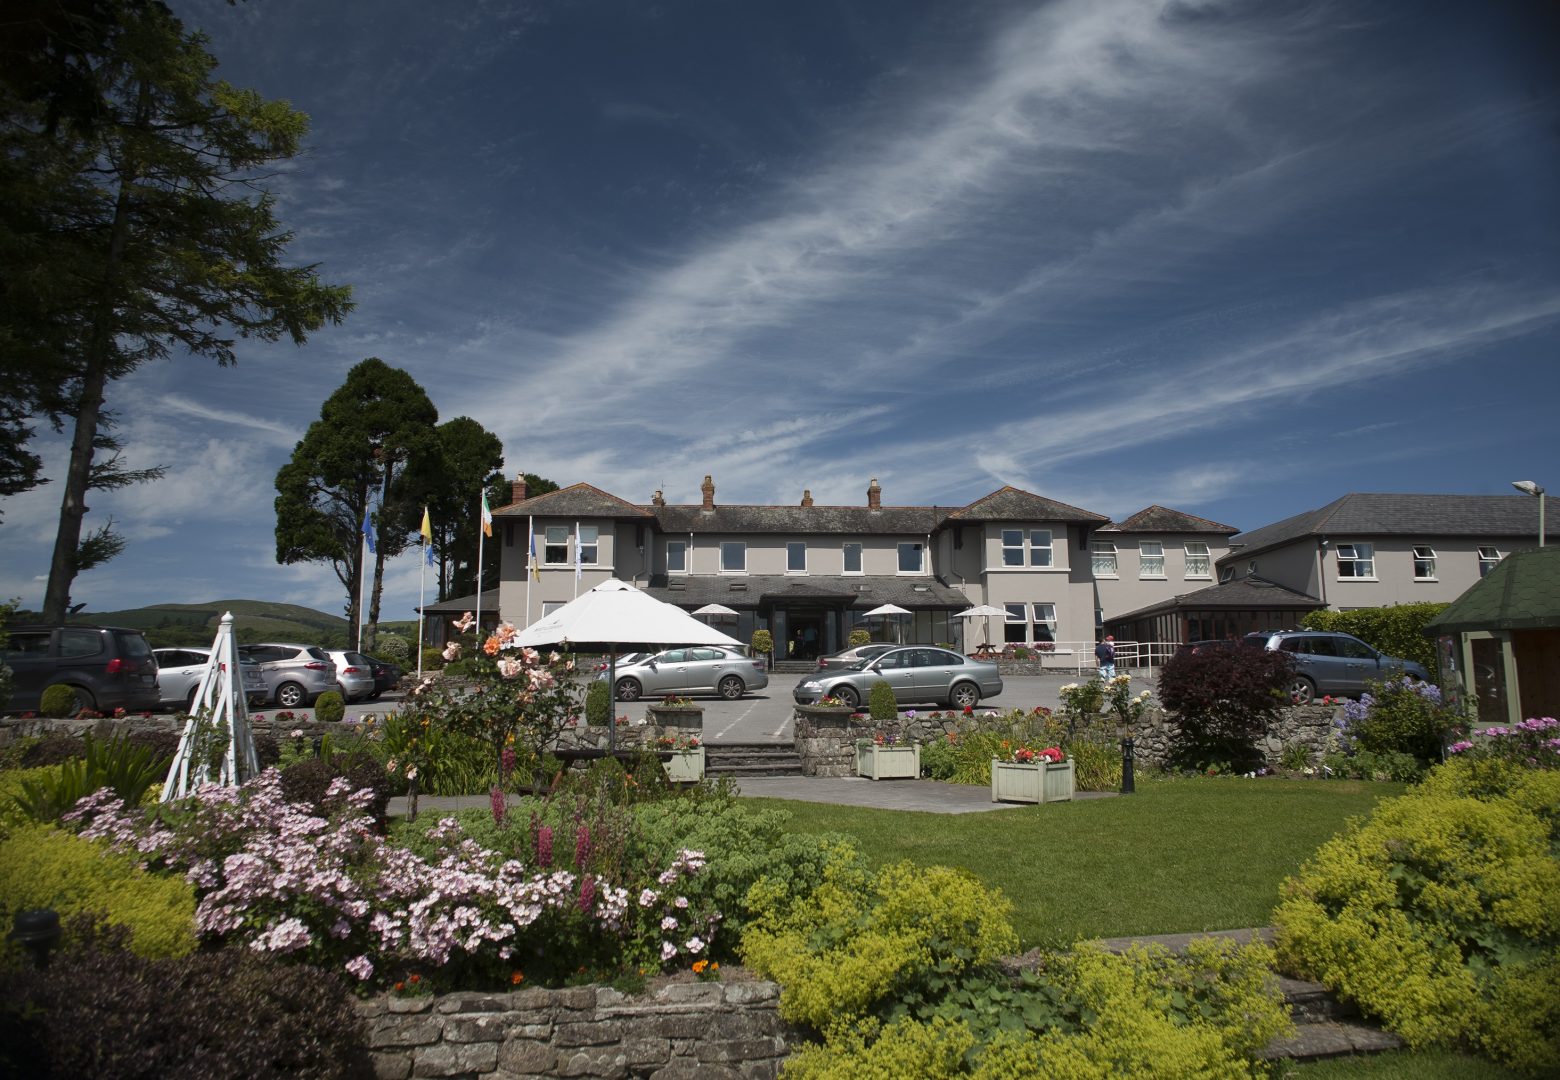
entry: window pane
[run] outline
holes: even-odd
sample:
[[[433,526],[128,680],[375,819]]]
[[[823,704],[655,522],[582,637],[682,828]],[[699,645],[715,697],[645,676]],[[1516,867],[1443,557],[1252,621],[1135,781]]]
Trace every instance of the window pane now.
[[[1092,546],[1093,560],[1093,573],[1097,576],[1117,576],[1117,556],[1115,544],[1111,542],[1094,542]]]
[[[1030,530],[1030,566],[1052,566],[1052,534],[1050,530]]]
[[[898,547],[898,561],[899,571],[905,573],[917,573],[922,571],[922,545],[918,543],[900,543]]]
[[[845,543],[843,547],[843,569],[845,573],[862,573],[862,545],[858,543]]]
[[[669,572],[686,572],[687,568],[686,561],[686,555],[687,551],[686,542],[675,541],[667,543],[667,568]]]
[[[1001,534],[1002,546],[1002,565],[1007,566],[1023,566],[1023,533],[1019,530],[1003,530]]]
[[[1414,575],[1416,579],[1427,580],[1436,578],[1436,554],[1433,548],[1429,546],[1415,546],[1413,550],[1414,554]]]
[[[1211,566],[1209,551],[1206,542],[1196,541],[1187,541],[1185,545],[1186,567],[1185,573],[1188,578],[1210,576]]]
[[[1033,605],[1033,641],[1038,642],[1050,642],[1055,640],[1055,612],[1054,605],[1046,603],[1037,603]]]
[[[1156,578],[1164,576],[1163,543],[1156,541],[1141,541],[1140,546],[1140,577],[1147,578]]]
[[[787,571],[797,572],[806,570],[806,542],[788,542],[787,547]]]
[[[745,571],[745,543],[739,542],[721,542],[721,570],[726,571]]]
[[[1021,623],[1025,621],[1027,617],[1026,606],[1024,603],[1006,603],[1004,606],[1006,613],[1006,620],[1010,622],[1017,622]]]
[[[543,558],[545,562],[552,564],[559,564],[568,562],[568,527],[560,525],[556,526],[549,525],[545,530],[545,542]]]
[[[598,563],[598,546],[599,529],[595,526],[580,525],[579,530],[579,561],[586,565]]]
[[[60,657],[79,657],[95,655],[103,651],[102,636],[97,631],[64,630],[60,634]]]

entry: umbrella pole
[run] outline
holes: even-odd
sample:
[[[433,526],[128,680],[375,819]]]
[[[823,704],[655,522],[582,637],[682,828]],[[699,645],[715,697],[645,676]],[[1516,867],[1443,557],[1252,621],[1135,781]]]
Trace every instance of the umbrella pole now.
[[[617,747],[616,740],[616,696],[615,673],[616,647],[613,643],[609,648],[608,680],[609,694],[609,749],[615,753]]]

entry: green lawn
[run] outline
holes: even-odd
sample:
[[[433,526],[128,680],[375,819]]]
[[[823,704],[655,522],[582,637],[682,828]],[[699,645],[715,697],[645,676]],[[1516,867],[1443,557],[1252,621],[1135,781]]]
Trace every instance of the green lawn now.
[[[1445,1050],[1406,1050],[1366,1056],[1349,1056],[1303,1064],[1285,1063],[1275,1068],[1275,1076],[1283,1080],[1517,1080],[1521,1074],[1485,1060]]]
[[[1014,902],[1014,924],[1025,947],[1063,945],[1085,938],[1267,926],[1282,881],[1353,816],[1364,816],[1378,799],[1402,792],[1403,784],[1201,778],[1143,781],[1133,796],[961,815],[934,815],[775,800],[750,800],[791,812],[793,829],[806,832],[837,831],[854,837],[864,854],[876,864],[908,859],[919,864],[964,867]]]

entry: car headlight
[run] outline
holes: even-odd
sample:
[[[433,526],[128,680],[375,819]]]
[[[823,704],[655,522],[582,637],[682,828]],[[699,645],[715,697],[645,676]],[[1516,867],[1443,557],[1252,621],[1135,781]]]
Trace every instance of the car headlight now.
[[[818,691],[822,689],[822,683],[813,679],[812,681],[806,681],[800,684],[800,689],[811,691]]]

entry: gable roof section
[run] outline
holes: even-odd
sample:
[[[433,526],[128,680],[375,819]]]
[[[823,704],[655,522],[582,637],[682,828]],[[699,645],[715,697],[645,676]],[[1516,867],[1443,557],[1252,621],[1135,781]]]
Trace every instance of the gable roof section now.
[[[1141,533],[1205,533],[1229,536],[1238,533],[1239,529],[1180,511],[1153,504],[1122,521],[1104,526],[1100,532]]]
[[[1244,557],[1307,537],[1335,537],[1404,536],[1417,537],[1456,536],[1480,538],[1535,537],[1537,532],[1537,509],[1531,496],[1512,495],[1398,494],[1350,493],[1317,510],[1311,510],[1231,538],[1232,554]],[[1546,522],[1546,535],[1555,536],[1557,527]],[[1551,519],[1560,506],[1550,507],[1545,507]]]
[[[1532,629],[1560,627],[1560,547],[1548,547],[1512,553],[1486,576],[1466,591],[1425,627],[1426,634],[1448,634],[1484,630]]]
[[[717,505],[713,510],[704,510],[700,505],[669,505],[647,507],[667,534],[689,533],[768,534],[836,534],[847,535],[874,534],[924,536],[936,530],[948,513],[946,509],[934,507],[884,507],[876,511],[863,506],[816,506]]]
[[[1239,580],[1210,586],[1190,593],[1181,594],[1138,610],[1109,618],[1106,623],[1115,623],[1180,610],[1232,609],[1239,610],[1317,610],[1327,607],[1324,601],[1256,576],[1249,576]]]
[[[578,483],[549,493],[493,510],[494,517],[524,517],[532,515],[550,517],[579,517],[649,519],[653,516],[645,508],[637,506],[586,483]]]
[[[947,515],[949,520],[963,522],[1012,521],[1058,521],[1072,523],[1104,525],[1110,523],[1107,517],[1036,495],[1009,485]]]

